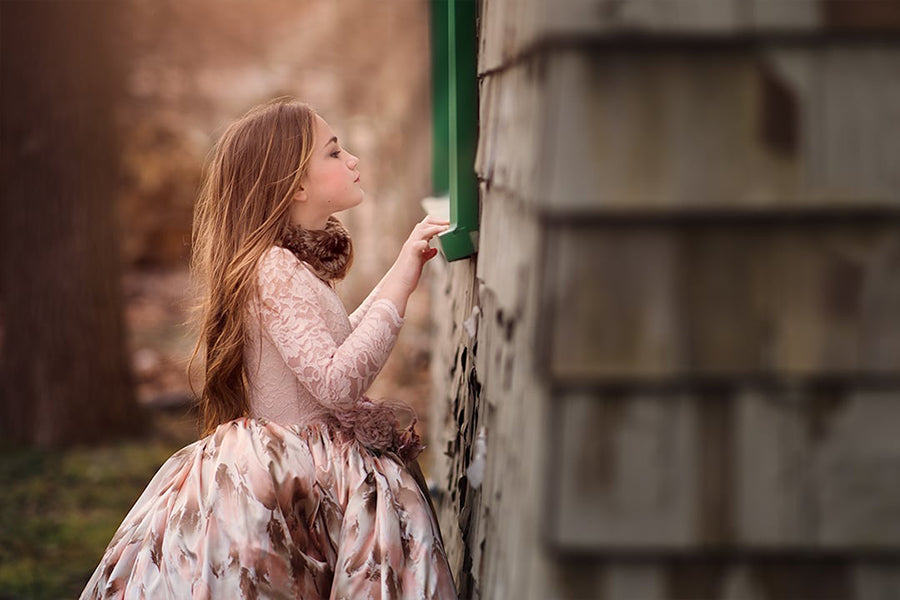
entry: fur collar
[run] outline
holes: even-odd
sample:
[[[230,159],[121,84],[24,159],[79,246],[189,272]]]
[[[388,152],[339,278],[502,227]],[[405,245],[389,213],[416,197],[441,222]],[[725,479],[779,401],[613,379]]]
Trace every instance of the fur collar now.
[[[335,216],[330,216],[323,230],[309,230],[299,226],[289,225],[282,238],[281,245],[292,252],[302,261],[308,264],[319,278],[330,284],[344,278],[352,264],[353,256],[353,250],[352,241],[348,232],[340,221]]]

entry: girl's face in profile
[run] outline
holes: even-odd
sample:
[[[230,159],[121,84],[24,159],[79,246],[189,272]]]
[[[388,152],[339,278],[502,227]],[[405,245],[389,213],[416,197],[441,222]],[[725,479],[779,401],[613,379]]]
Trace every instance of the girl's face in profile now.
[[[326,217],[336,212],[361,204],[365,193],[360,186],[360,174],[358,170],[359,159],[342,148],[339,143],[335,134],[325,120],[316,114],[315,121],[315,135],[312,154],[309,161],[306,174],[300,179],[303,189],[302,196],[313,213]]]

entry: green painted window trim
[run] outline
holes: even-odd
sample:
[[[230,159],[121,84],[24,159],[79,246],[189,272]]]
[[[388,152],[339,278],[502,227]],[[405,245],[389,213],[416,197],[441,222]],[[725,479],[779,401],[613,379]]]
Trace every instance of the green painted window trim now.
[[[433,100],[433,183],[435,195],[449,194],[451,228],[439,237],[444,256],[451,262],[476,254],[478,235],[478,186],[474,168],[477,144],[478,124],[476,18],[477,0],[431,0]]]

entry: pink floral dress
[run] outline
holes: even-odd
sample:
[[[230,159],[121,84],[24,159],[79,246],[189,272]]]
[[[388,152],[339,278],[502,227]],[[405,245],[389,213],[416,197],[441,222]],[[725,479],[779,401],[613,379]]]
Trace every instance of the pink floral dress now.
[[[363,395],[388,357],[403,321],[392,301],[376,298],[377,290],[349,317],[336,294],[289,251],[273,246],[262,259],[258,269],[259,299],[249,305],[245,363],[249,376],[251,416],[224,423],[211,434],[174,454],[159,470],[120,526],[80,598],[162,598],[445,599],[457,597],[435,517],[421,482],[395,453],[369,451],[356,439],[339,432],[335,415],[365,414],[372,405]]]

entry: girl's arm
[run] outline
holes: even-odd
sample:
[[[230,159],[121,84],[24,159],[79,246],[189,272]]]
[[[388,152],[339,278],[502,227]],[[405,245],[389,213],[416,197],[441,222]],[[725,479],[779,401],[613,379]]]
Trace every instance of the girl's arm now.
[[[382,368],[393,347],[403,320],[395,303],[389,298],[375,298],[351,335],[340,345],[335,343],[318,302],[315,278],[289,250],[274,246],[263,258],[259,266],[260,319],[283,359],[303,386],[323,405],[333,410],[351,410]]]
[[[386,274],[367,296],[364,300],[349,316],[350,323],[352,328],[355,329],[368,311],[371,306],[377,298],[387,276]]]
[[[433,236],[447,229],[448,221],[427,217],[418,223],[404,244],[398,257],[394,264],[363,302],[349,317],[351,326],[355,329],[375,301],[380,298],[391,298],[399,309],[400,315],[404,314],[408,297],[417,286],[424,263],[436,256],[437,250],[429,247],[428,242]]]

